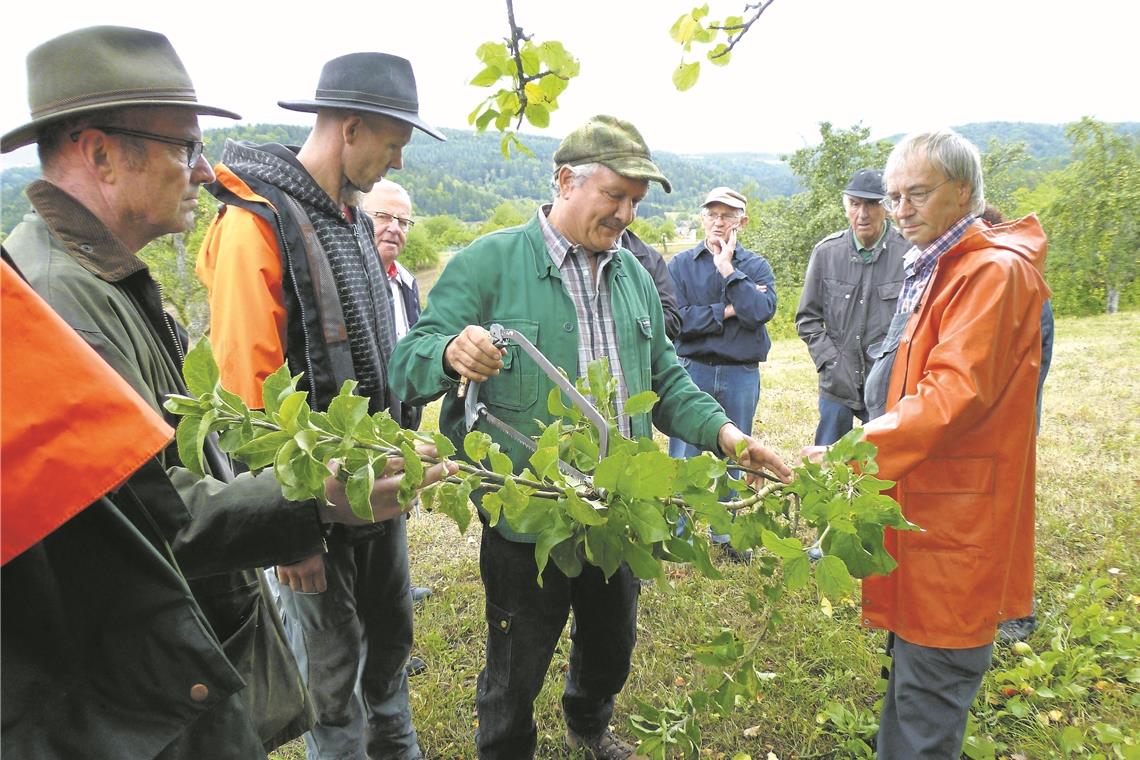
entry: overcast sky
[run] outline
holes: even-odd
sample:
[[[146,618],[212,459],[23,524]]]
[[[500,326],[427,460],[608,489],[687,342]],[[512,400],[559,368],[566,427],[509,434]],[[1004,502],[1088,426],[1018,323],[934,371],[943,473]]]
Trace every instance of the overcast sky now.
[[[1025,0],[776,0],[739,45],[728,68],[704,65],[698,86],[679,94],[669,78],[682,53],[667,33],[677,15],[694,6],[693,0],[515,0],[516,21],[537,40],[558,39],[581,61],[581,75],[570,84],[546,134],[559,138],[594,113],[611,113],[635,122],[653,149],[677,152],[744,151],[783,152],[817,142],[820,120],[844,127],[861,121],[876,138],[927,127],[982,121],[1068,122],[1088,114],[1105,121],[1140,121],[1136,32],[1140,25],[1137,3],[1090,0],[1079,4]],[[277,99],[312,98],[322,63],[344,53],[378,49],[410,58],[419,84],[422,117],[440,127],[467,128],[466,117],[488,91],[465,84],[482,68],[473,54],[480,43],[507,35],[504,0],[419,0],[415,2],[318,3],[311,12],[291,11],[301,3],[119,1],[101,4],[68,0],[48,0],[7,16],[0,56],[6,84],[0,108],[0,130],[6,131],[28,121],[25,56],[32,47],[57,34],[91,24],[119,24],[158,30],[170,38],[190,73],[201,101],[241,112],[245,121],[311,124],[313,116],[279,109]],[[708,0],[714,18],[741,13],[745,0]],[[203,117],[203,127],[223,126],[228,120]]]

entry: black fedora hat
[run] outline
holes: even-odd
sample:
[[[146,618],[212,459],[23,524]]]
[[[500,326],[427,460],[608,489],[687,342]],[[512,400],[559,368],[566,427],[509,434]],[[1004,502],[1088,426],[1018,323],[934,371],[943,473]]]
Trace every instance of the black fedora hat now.
[[[418,113],[418,99],[415,79],[410,62],[402,57],[378,52],[363,52],[341,56],[326,63],[322,69],[314,100],[278,101],[278,105],[286,109],[305,112],[316,112],[321,109],[345,109],[381,114],[407,123],[439,140],[446,140],[445,136],[421,120]]]
[[[0,137],[0,152],[6,153],[36,141],[41,129],[57,121],[92,111],[132,106],[169,106],[190,108],[197,113],[239,119],[239,115],[231,111],[199,103],[190,78],[168,39],[162,34],[128,27],[98,26],[81,29],[58,36],[36,47],[27,56],[28,98],[32,121]]]

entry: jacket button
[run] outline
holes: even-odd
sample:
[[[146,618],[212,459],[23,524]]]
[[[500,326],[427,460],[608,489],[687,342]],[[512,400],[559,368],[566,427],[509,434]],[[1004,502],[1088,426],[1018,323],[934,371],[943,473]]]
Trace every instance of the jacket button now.
[[[506,630],[508,626],[508,621],[506,620],[500,620],[499,624],[501,629]]]
[[[208,698],[209,694],[209,689],[205,684],[197,683],[192,686],[190,690],[190,698],[195,702],[202,702]]]
[[[869,618],[865,618],[864,617],[863,622],[865,625],[869,625],[871,622]]]
[[[563,326],[564,331],[568,332],[573,332],[575,328],[573,324],[569,322],[565,322]]]

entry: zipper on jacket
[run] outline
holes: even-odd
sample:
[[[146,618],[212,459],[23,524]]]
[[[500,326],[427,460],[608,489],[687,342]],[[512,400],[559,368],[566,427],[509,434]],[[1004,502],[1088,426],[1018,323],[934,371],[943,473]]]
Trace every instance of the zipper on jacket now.
[[[163,306],[166,301],[163,286],[156,279],[155,282],[160,298],[160,310],[164,324],[171,339],[178,357],[178,368],[181,373],[185,360],[185,354],[173,323],[173,319],[167,312]]]

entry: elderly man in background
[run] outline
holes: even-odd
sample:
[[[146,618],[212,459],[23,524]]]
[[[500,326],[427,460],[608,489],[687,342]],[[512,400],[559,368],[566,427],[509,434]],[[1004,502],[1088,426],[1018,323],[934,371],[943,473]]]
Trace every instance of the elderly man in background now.
[[[133,486],[104,499],[82,522],[131,554],[107,558],[110,565],[92,570],[125,594],[89,619],[69,620],[93,609],[72,554],[62,540],[34,555],[38,570],[59,574],[39,599],[49,630],[35,614],[9,614],[9,602],[28,590],[5,582],[3,752],[14,757],[255,757],[299,735],[312,723],[311,707],[259,567],[306,557],[323,546],[321,520],[362,524],[349,510],[341,484],[332,476],[324,484],[334,507],[286,500],[271,475],[233,477],[228,461],[211,437],[201,457],[208,476],[200,478],[182,467],[177,446],[167,445],[153,468],[144,465],[132,478]],[[229,111],[200,104],[180,59],[163,35],[133,28],[101,26],[66,33],[35,48],[28,56],[29,100],[34,120],[0,138],[4,153],[36,141],[44,176],[26,188],[34,209],[3,243],[30,284],[80,337],[159,415],[167,394],[187,394],[180,372],[184,350],[179,327],[163,309],[161,292],[137,252],[154,238],[191,228],[201,186],[215,178],[203,152],[199,113],[239,118]],[[381,520],[399,514],[392,477],[372,493],[374,513]],[[5,319],[5,341],[31,328]],[[145,601],[128,592],[149,585],[155,596]],[[100,415],[71,400],[76,418]],[[155,624],[145,626],[128,609],[146,610]],[[124,528],[145,537],[152,549],[123,535]],[[194,597],[188,600],[177,579],[184,574]],[[34,359],[5,353],[5,365]],[[157,599],[167,600],[162,610],[149,606]],[[180,650],[185,659],[169,661]]]
[[[650,275],[618,242],[653,180],[669,192],[670,184],[652,160],[643,138],[631,123],[609,116],[596,116],[567,136],[554,154],[555,198],[524,225],[483,236],[453,258],[444,271],[419,322],[397,346],[392,363],[392,385],[408,403],[425,403],[443,394],[439,429],[461,448],[465,434],[464,403],[457,393],[462,378],[481,383],[479,397],[501,420],[527,436],[538,435],[538,423],[552,421],[546,398],[554,385],[512,346],[506,353],[493,344],[486,326],[498,323],[523,333],[557,366],[576,376],[585,373],[588,362],[606,357],[617,384],[615,402],[619,432],[637,437],[652,435],[649,414],[624,414],[627,398],[651,389],[661,397],[651,419],[659,428],[730,456],[742,444],[744,464],[774,469],[783,478],[791,475],[777,456],[733,425],[713,399],[693,385],[665,335],[660,301]],[[486,593],[487,635],[486,664],[478,679],[476,702],[480,722],[475,743],[483,760],[523,760],[534,756],[537,734],[532,710],[569,612],[574,613],[570,659],[562,701],[569,745],[594,759],[615,760],[631,757],[633,749],[608,728],[616,697],[628,677],[635,638],[639,581],[625,562],[607,581],[598,567],[589,565],[577,577],[568,577],[553,563],[545,567],[542,587],[536,582],[535,535],[518,532],[504,516],[494,528],[484,525],[479,564]],[[488,432],[520,472],[527,465],[531,450],[494,428]]]
[[[700,211],[706,239],[694,247],[677,254],[668,264],[681,314],[681,329],[675,340],[677,355],[696,385],[715,399],[736,426],[751,434],[760,394],[760,363],[765,361],[772,343],[765,325],[775,314],[777,302],[773,271],[766,259],[744,248],[737,240],[737,233],[748,224],[745,196],[729,187],[716,187],[708,193]],[[672,457],[685,458],[697,455],[702,449],[683,437],[673,436],[668,445]],[[714,534],[713,541],[723,547],[728,558],[741,562],[751,555],[738,553],[728,543],[728,535]]]
[[[843,194],[843,205],[850,226],[821,240],[812,251],[796,316],[796,331],[807,346],[818,373],[820,417],[814,440],[816,445],[830,445],[852,429],[855,416],[866,423],[868,419],[863,397],[864,382],[873,362],[866,350],[884,338],[893,315],[903,278],[902,258],[909,245],[889,221],[882,201],[885,195],[882,171],[862,168],[853,174]]]
[[[1034,216],[991,228],[978,217],[984,208],[984,185],[978,148],[950,129],[909,135],[894,148],[886,165],[887,207],[912,248],[904,255],[904,282],[887,336],[871,353],[878,358],[866,381],[866,402],[872,420],[864,426],[866,439],[878,448],[879,477],[897,481],[893,493],[907,519],[924,529],[920,532],[886,531],[886,546],[899,565],[892,573],[863,580],[863,624],[888,629],[892,663],[877,742],[878,756],[886,760],[958,758],[970,705],[990,664],[995,633],[1000,621],[1029,615],[1032,605],[1034,546],[1036,395],[1041,357],[1041,308],[1049,293],[1042,276],[1046,250],[1045,234]],[[820,459],[824,447],[814,446],[803,453]]]
[[[398,56],[369,52],[343,55],[324,64],[314,99],[278,102],[283,108],[317,114],[314,127],[301,147],[227,142],[211,191],[224,204],[203,241],[197,272],[210,293],[211,331],[223,384],[251,404],[260,406],[262,381],[285,361],[298,374],[313,409],[324,410],[346,380],[355,380],[372,413],[386,410],[406,428],[417,420],[388,388],[388,365],[396,336],[389,284],[374,243],[371,218],[359,210],[360,199],[390,170],[402,168],[402,152],[416,128],[442,141],[443,136],[420,120],[417,90],[411,64]],[[292,646],[317,708],[317,723],[306,738],[310,760],[368,757],[415,760],[422,756],[412,721],[405,668],[414,638],[404,516],[380,524],[330,531],[326,551],[277,569]]]

